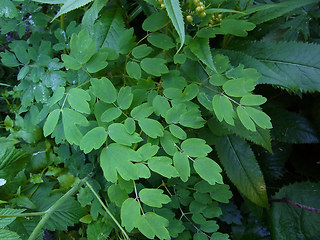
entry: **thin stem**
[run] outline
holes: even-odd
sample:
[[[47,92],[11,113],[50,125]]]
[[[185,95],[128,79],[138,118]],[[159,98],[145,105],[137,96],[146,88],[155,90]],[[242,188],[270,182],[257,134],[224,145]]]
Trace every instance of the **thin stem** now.
[[[133,181],[135,194],[136,197],[135,198],[136,201],[138,201],[141,211],[143,215],[145,214],[142,207],[138,194],[136,186],[135,181]]]
[[[60,206],[62,204],[71,196],[76,193],[81,186],[86,182],[86,178],[85,178],[80,181],[59,199],[47,210],[46,210],[44,215],[43,216],[40,221],[34,229],[29,238],[27,239],[30,240],[36,240],[39,233],[45,224],[51,216]]]
[[[277,202],[286,203],[293,206],[298,207],[305,210],[319,214],[320,214],[320,209],[315,208],[308,206],[295,202],[292,201],[285,198],[280,198],[282,199],[270,199],[269,202]]]
[[[18,214],[6,215],[2,215],[1,214],[0,219],[3,218],[21,217],[28,217],[37,216],[41,216],[47,213],[45,212],[33,212],[31,213],[24,213]]]
[[[85,182],[88,187],[92,192],[99,202],[104,209],[111,218],[115,223],[124,235],[127,238],[125,239],[130,239],[126,232],[125,231],[119,223],[108,209],[106,205],[104,203],[100,198],[98,194],[97,194],[93,188],[89,183],[89,182],[85,181],[87,182]]]

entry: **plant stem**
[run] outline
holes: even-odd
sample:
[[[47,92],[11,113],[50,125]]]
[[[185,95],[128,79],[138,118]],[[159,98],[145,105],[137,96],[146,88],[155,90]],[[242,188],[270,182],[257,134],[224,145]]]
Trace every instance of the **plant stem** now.
[[[293,206],[298,207],[305,210],[319,214],[320,214],[320,209],[314,208],[309,206],[303,205],[299,203],[291,201],[285,198],[280,198],[282,199],[270,199],[269,202],[277,202],[286,203]]]
[[[6,215],[2,215],[1,214],[0,219],[3,218],[19,217],[28,217],[37,216],[41,216],[47,213],[45,212],[33,212],[31,213],[24,213],[18,214]]]
[[[99,202],[104,209],[111,218],[119,228],[126,238],[127,239],[129,240],[130,239],[125,231],[119,223],[111,213],[108,209],[107,207],[100,198],[91,185],[86,181],[86,184],[88,187],[92,192]]]
[[[33,240],[37,239],[37,237],[44,225],[58,207],[67,200],[68,200],[68,198],[78,191],[79,188],[86,182],[86,178],[84,178],[77,184],[74,186],[66,193],[52,205],[49,209],[45,211],[45,213],[42,218],[33,231],[29,237],[28,240]]]

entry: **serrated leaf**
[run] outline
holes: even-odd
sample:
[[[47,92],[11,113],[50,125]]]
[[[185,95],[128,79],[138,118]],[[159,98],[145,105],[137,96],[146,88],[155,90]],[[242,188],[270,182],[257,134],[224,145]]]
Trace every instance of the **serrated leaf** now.
[[[160,77],[162,73],[163,74],[170,72],[165,64],[167,62],[163,59],[159,58],[145,58],[141,61],[140,65],[141,67],[145,72],[154,76]],[[156,68],[154,67],[157,66]]]
[[[235,114],[233,108],[231,101],[225,96],[216,94],[218,95],[216,95],[214,96],[212,102],[213,109],[217,117],[220,122],[224,120],[229,124],[232,125],[234,125],[234,119],[233,119]]]
[[[90,108],[88,103],[91,99],[90,95],[84,90],[79,88],[72,88],[71,90],[70,88],[69,94],[67,99],[71,107],[80,112],[89,114],[90,112]]]
[[[101,115],[101,121],[104,122],[110,122],[116,119],[120,116],[121,116],[122,112],[119,108],[113,107],[112,107],[108,109]]]
[[[153,119],[145,118],[140,120],[139,119],[138,123],[142,131],[148,135],[149,137],[153,138],[162,137],[163,135],[163,131],[164,129],[162,125],[157,121]]]
[[[176,152],[173,156],[173,160],[174,166],[179,174],[182,181],[185,182],[187,181],[190,176],[190,165],[189,160],[186,155],[180,152]]]
[[[222,170],[218,164],[216,162],[209,158],[205,157],[201,157],[196,159],[195,159],[193,163],[193,166],[195,170],[199,175],[202,178],[210,184],[213,185],[217,183],[223,184],[223,181],[221,173],[220,173]]]
[[[172,165],[172,159],[168,157],[164,156],[160,156],[158,157],[152,157],[152,158],[148,160],[148,165],[151,170],[167,178],[170,178],[179,176],[179,175],[177,171]]]
[[[228,135],[220,138],[220,139],[216,145],[216,149],[220,160],[228,176],[233,183],[244,196],[245,196],[251,201],[260,206],[264,207],[268,207],[268,200],[266,191],[266,187],[263,175],[252,151],[250,147],[247,142],[240,138],[232,135]]]
[[[320,209],[319,200],[319,183],[305,182],[296,182],[280,189],[280,191],[273,196],[273,198],[283,200],[283,202],[272,202],[271,213],[270,219],[274,228],[272,231],[273,236],[277,239],[281,240],[290,239],[317,239],[320,233],[319,225],[320,223],[320,218],[318,213],[312,212],[302,208],[289,204],[286,200],[306,206],[318,209]]]
[[[11,240],[21,240],[20,236],[15,232],[5,229],[0,229],[0,239]]]
[[[153,50],[152,48],[147,46],[146,44],[143,44],[138,46],[133,49],[132,54],[134,57],[138,59],[143,58],[149,55]]]
[[[103,101],[107,103],[111,103],[116,101],[117,95],[117,91],[112,83],[108,78],[104,77],[103,77],[100,79],[95,78],[91,79],[92,90],[95,96],[99,98]]]
[[[106,180],[115,183],[118,177],[117,174],[119,174],[123,179],[128,181],[131,180],[136,180],[140,177],[139,170],[138,166],[131,161],[137,162],[142,161],[141,156],[135,151],[125,146],[121,145],[117,143],[112,143],[102,150],[100,157],[100,165],[103,171]]]
[[[96,127],[87,132],[81,140],[80,145],[80,149],[84,151],[85,155],[86,154],[90,152],[94,149],[99,149],[105,142],[107,138],[107,134],[106,130],[102,127]]]
[[[169,129],[173,136],[174,136],[182,140],[186,139],[187,138],[187,134],[186,133],[183,129],[176,125],[172,124],[170,124],[169,127]]]
[[[129,61],[126,65],[126,70],[128,74],[131,78],[137,79],[137,80],[141,78],[141,69],[138,63],[131,61]]]
[[[63,14],[67,13],[71,11],[81,7],[91,2],[93,0],[66,0],[64,3],[64,4],[59,11],[51,21],[51,22],[55,20],[57,18]]]
[[[181,147],[181,148],[186,155],[193,157],[203,157],[207,156],[208,153],[212,151],[212,148],[208,145],[206,144],[205,140],[197,138],[190,138],[182,142]]]
[[[143,22],[142,27],[144,31],[148,31],[153,32],[158,30],[164,27],[169,21],[169,19],[167,15],[164,11],[158,11],[160,12],[156,12],[151,15]]]
[[[123,203],[121,207],[121,218],[122,224],[126,229],[129,232],[131,232],[136,225],[136,223],[140,215],[140,208],[139,204],[136,200],[132,198],[127,198]]]
[[[1,208],[0,211],[0,228],[4,228],[5,227],[11,223],[17,218],[15,217],[8,217],[11,215],[16,215],[21,213],[25,211],[25,209],[19,209],[5,208]],[[7,217],[4,217],[5,216]]]
[[[183,47],[185,39],[185,33],[184,22],[181,9],[180,6],[179,0],[164,0],[164,4],[169,17],[170,18],[173,25],[179,36],[181,45],[178,51],[179,52],[182,47]]]
[[[140,200],[145,204],[149,206],[154,207],[161,208],[163,204],[166,204],[170,202],[171,200],[167,195],[163,194],[163,190],[159,189],[155,189],[145,188],[141,190],[140,189],[139,196]]]
[[[150,43],[154,46],[161,49],[168,50],[176,46],[175,45],[173,42],[172,38],[165,34],[156,32],[157,33],[152,33],[147,39],[149,43]]]
[[[193,54],[195,54],[205,65],[209,67],[212,71],[217,72],[217,71],[214,65],[210,49],[209,44],[209,39],[207,38],[195,38],[188,45]]]
[[[61,110],[60,109],[56,109],[51,112],[50,113],[47,118],[43,128],[44,134],[45,137],[51,134],[55,129],[59,120]]]
[[[125,87],[121,87],[118,94],[117,101],[118,104],[121,109],[124,110],[128,109],[131,105],[133,99],[133,95],[131,91],[131,87],[127,86]]]
[[[79,113],[70,109],[64,108],[62,111],[62,120],[65,137],[67,141],[71,144],[81,145],[80,144],[80,142],[83,136],[79,129],[76,126],[76,124],[82,126],[88,126],[89,124],[88,119],[87,121],[86,117]]]
[[[131,143],[136,143],[142,141],[142,139],[137,133],[131,134],[128,133],[124,125],[119,123],[112,123],[108,128],[108,132],[111,139],[120,144],[127,145],[125,146],[130,146],[133,144]]]

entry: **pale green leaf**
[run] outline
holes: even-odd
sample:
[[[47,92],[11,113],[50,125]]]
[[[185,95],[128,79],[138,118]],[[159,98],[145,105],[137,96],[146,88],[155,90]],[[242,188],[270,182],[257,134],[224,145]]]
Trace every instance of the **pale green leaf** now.
[[[238,137],[232,135],[228,135],[220,138],[220,139],[216,145],[216,149],[218,153],[219,158],[228,176],[233,183],[243,195],[251,201],[260,206],[264,207],[268,207],[268,200],[266,190],[266,186],[264,180],[264,178],[257,161],[248,143],[244,140]]]
[[[162,137],[163,136],[163,132],[164,128],[163,127],[159,122],[153,119],[144,118],[144,119],[139,120],[138,123],[142,131],[152,138]]]
[[[90,112],[90,108],[88,103],[91,99],[90,95],[85,90],[78,88],[72,88],[71,90],[70,88],[69,94],[67,99],[71,107],[80,112],[80,113],[84,113],[89,114]]]
[[[49,107],[51,107],[56,103],[61,100],[64,95],[65,91],[65,88],[63,87],[59,87],[56,89],[55,90],[52,97],[50,98],[48,103]]]
[[[182,140],[186,139],[187,138],[187,134],[186,133],[183,129],[176,125],[172,124],[170,124],[169,127],[169,129],[173,136],[174,136]]]
[[[138,162],[142,160],[140,155],[135,151],[128,147],[121,145],[117,143],[112,143],[102,150],[100,157],[100,165],[103,171],[106,180],[115,183],[118,178],[117,172],[125,180],[129,181],[130,180],[137,180],[140,176],[139,171],[139,167],[131,161]]]
[[[151,105],[148,103],[143,103],[132,109],[134,110],[131,111],[131,115],[134,119],[139,120],[146,118],[152,114],[153,113],[153,109]]]
[[[119,123],[113,123],[108,127],[108,131],[110,138],[116,142],[125,145],[130,146],[133,144],[131,143],[136,143],[142,141],[142,139],[137,133],[131,134],[128,133],[124,125]]]
[[[236,79],[234,80],[229,80],[224,83],[222,87],[225,93],[230,96],[233,97],[241,97],[245,95],[249,94],[247,83],[251,85],[252,84],[244,79]]]
[[[147,39],[149,43],[150,43],[154,46],[161,49],[168,50],[176,46],[175,45],[173,42],[172,38],[165,34],[156,32],[157,33],[152,33]]]
[[[107,103],[111,103],[116,101],[117,95],[117,91],[112,83],[108,78],[104,77],[103,77],[100,79],[95,78],[91,79],[92,90],[95,96],[99,98],[103,101]]]
[[[141,61],[140,65],[141,67],[145,72],[154,76],[156,76],[160,77],[162,75],[160,74],[168,73],[169,71],[166,65],[165,66],[166,60],[159,58],[145,58]]]
[[[133,134],[134,133],[136,128],[135,121],[131,118],[127,118],[124,123],[125,128],[129,134]]]
[[[164,150],[167,154],[173,156],[175,152],[179,151],[175,145],[175,144],[179,142],[179,140],[170,133],[168,131],[164,131],[164,136],[160,138],[160,143]]]
[[[216,162],[209,158],[205,157],[201,157],[196,159],[195,159],[193,163],[193,166],[195,170],[199,175],[202,178],[210,184],[213,185],[217,183],[223,184],[222,174],[221,176],[221,174],[222,170],[218,164]]]
[[[172,165],[172,159],[168,157],[164,156],[160,156],[158,157],[152,157],[152,158],[148,160],[148,165],[151,170],[167,178],[170,178],[179,176],[179,175],[177,171]]]
[[[121,116],[122,112],[119,108],[113,107],[112,107],[108,109],[101,115],[101,121],[104,122],[110,122],[116,119],[120,116]]]
[[[208,153],[212,151],[212,148],[208,145],[206,144],[205,140],[197,138],[190,138],[182,142],[181,147],[181,148],[186,155],[193,157],[203,157],[207,156]]]
[[[85,134],[80,143],[80,149],[84,151],[85,155],[86,154],[90,152],[94,149],[99,149],[105,142],[107,138],[107,134],[106,130],[102,127],[98,127],[94,128]]]
[[[153,99],[152,104],[155,114],[159,116],[160,114],[163,117],[165,117],[166,113],[170,108],[170,105],[167,99],[164,97],[160,95],[158,95]]]
[[[144,161],[145,161],[151,158],[158,152],[159,148],[158,146],[154,145],[150,144],[152,143],[147,143],[140,147],[137,151],[141,156]]]
[[[190,176],[190,167],[189,160],[186,155],[180,152],[176,152],[173,157],[173,160],[174,166],[179,174],[182,181],[185,182],[187,181]]]
[[[241,98],[240,103],[242,105],[252,106],[256,106],[264,104],[267,100],[266,98],[260,95],[255,95],[249,94],[251,95],[246,95]]]
[[[238,106],[237,109],[237,113],[239,118],[241,122],[247,129],[252,131],[256,131],[256,127],[254,123],[247,112],[245,108],[241,106]]]
[[[245,107],[245,109],[252,120],[260,127],[264,129],[268,129],[272,128],[271,120],[269,116],[265,113],[260,110],[259,110],[255,108],[249,107]]]
[[[117,207],[121,207],[122,203],[127,199],[128,199],[128,195],[126,191],[125,190],[121,188],[119,184],[112,184],[108,189],[108,196],[110,200],[110,201],[115,203]]]
[[[182,12],[180,6],[179,0],[164,0],[165,7],[169,17],[170,18],[173,25],[179,36],[181,45],[178,51],[183,47],[185,39],[185,31],[183,17]]]
[[[83,64],[89,61],[89,60],[93,55],[95,51],[96,47],[95,41],[90,38],[89,33],[85,30],[84,29],[79,32],[79,34],[72,34],[70,42],[71,55],[81,64]],[[77,2],[81,2],[81,0],[80,1]],[[72,0],[67,0],[70,1]]]
[[[163,204],[166,204],[170,202],[171,200],[168,195],[163,194],[163,190],[161,189],[157,189],[145,188],[141,190],[140,189],[139,196],[140,200],[145,204],[149,206],[154,207],[161,208]]]
[[[131,232],[136,225],[136,223],[140,215],[140,208],[139,204],[136,200],[132,198],[127,198],[123,203],[121,207],[121,218],[122,224],[126,229],[129,232]]]
[[[79,70],[81,68],[81,64],[73,57],[65,54],[63,54],[62,53],[61,58],[64,63],[64,66],[69,69],[75,70]]]
[[[224,120],[229,124],[232,125],[234,125],[234,120],[235,114],[231,101],[225,96],[217,94],[217,95],[214,96],[212,101],[213,109],[215,113],[217,118],[220,122]]]
[[[131,91],[131,87],[127,86],[123,87],[121,87],[118,94],[117,101],[118,104],[121,109],[124,110],[128,109],[131,105],[133,99],[133,95]]]
[[[93,0],[66,0],[64,3],[64,4],[59,11],[51,21],[51,22],[55,20],[57,18],[63,14],[67,13],[71,11],[81,7],[91,2]]]
[[[95,73],[105,68],[108,64],[108,62],[106,61],[109,55],[110,54],[106,51],[100,51],[96,53],[89,59],[89,60],[86,64],[87,71],[90,73]]]
[[[210,49],[209,44],[209,39],[207,38],[195,38],[188,45],[193,54],[194,54],[207,66],[212,70],[215,72],[217,72],[216,68],[214,65]]]
[[[57,125],[60,115],[60,109],[56,109],[51,112],[50,113],[47,118],[43,128],[44,133],[43,131],[45,137],[51,134],[55,129]]]

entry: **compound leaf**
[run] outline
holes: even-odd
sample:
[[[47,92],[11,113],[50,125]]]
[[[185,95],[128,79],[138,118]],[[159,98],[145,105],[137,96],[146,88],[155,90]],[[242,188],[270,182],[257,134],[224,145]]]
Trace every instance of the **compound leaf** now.
[[[136,226],[142,234],[146,236],[147,238],[152,239],[156,236],[160,239],[170,239],[170,236],[168,231],[167,228],[169,226],[169,222],[167,219],[152,212],[148,212],[145,214],[140,216],[137,222]]]
[[[225,96],[216,94],[218,95],[216,95],[214,96],[212,102],[213,109],[217,117],[220,122],[224,120],[229,124],[232,125],[234,125],[234,115],[235,115],[231,101]]]

